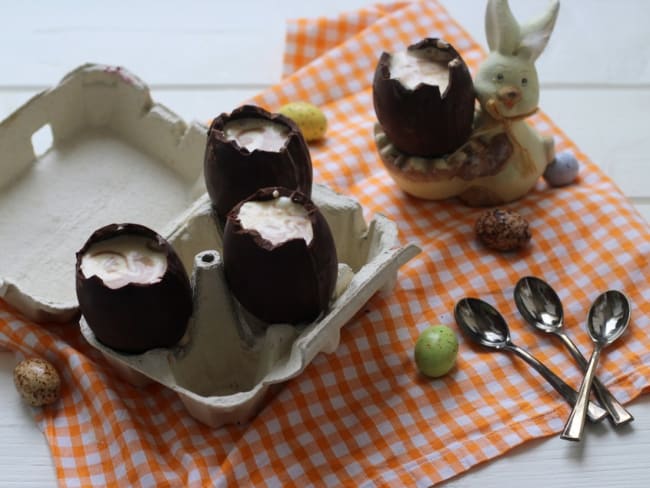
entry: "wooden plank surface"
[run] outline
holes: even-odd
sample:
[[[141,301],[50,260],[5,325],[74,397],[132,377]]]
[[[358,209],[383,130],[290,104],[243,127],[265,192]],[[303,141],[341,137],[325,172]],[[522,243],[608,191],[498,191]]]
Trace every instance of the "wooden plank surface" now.
[[[4,118],[37,92],[55,83],[77,65],[90,61],[124,65],[151,85],[153,97],[188,119],[205,120],[234,106],[280,79],[285,18],[331,14],[373,3],[369,0],[297,1],[267,2],[260,0],[171,2],[162,0],[80,2],[71,0],[19,2],[0,0],[0,119]],[[543,88],[541,106],[578,145],[616,181],[646,219],[650,219],[650,164],[647,147],[650,104],[650,32],[646,25],[650,12],[650,3],[643,0],[563,0],[558,23],[548,48],[537,63]],[[631,426],[615,431],[606,425],[588,428],[587,442],[576,445],[553,438],[525,444],[507,455],[446,483],[453,487],[556,486],[590,487],[595,486],[646,487],[650,482],[647,454],[650,443],[650,399],[643,397],[630,405],[636,420]],[[56,485],[49,451],[26,406],[19,401],[12,384],[13,354],[0,352],[0,487],[47,487]],[[473,0],[443,0],[450,13],[483,45],[483,2]],[[517,17],[532,17],[543,9],[547,0],[511,0]]]

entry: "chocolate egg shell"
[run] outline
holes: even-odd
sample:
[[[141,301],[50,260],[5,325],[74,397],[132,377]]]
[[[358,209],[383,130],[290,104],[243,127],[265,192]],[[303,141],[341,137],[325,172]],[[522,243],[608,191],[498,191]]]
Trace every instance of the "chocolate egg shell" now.
[[[407,154],[426,157],[439,156],[452,152],[467,140],[471,132],[475,102],[472,78],[467,66],[462,58],[452,46],[443,40],[435,38],[428,38],[408,47],[409,52],[420,52],[433,60],[447,64],[449,75],[447,88],[441,94],[439,86],[421,83],[412,89],[406,87],[397,79],[391,77],[390,63],[392,55],[385,52],[381,55],[376,68],[373,81],[373,100],[375,112],[378,120],[391,142],[401,151]]]
[[[229,211],[238,203],[252,194],[260,188],[275,186],[280,186],[298,190],[307,195],[311,196],[312,180],[312,164],[307,144],[297,125],[289,118],[280,114],[273,114],[257,106],[245,105],[234,110],[229,114],[222,114],[214,119],[209,129],[204,160],[204,171],[206,188],[219,219],[223,222]],[[258,118],[278,123],[288,129],[287,141],[283,148],[277,152],[257,149],[251,151],[242,147],[235,141],[227,138],[225,134],[225,125],[230,121],[248,118]]]
[[[228,215],[224,231],[223,246],[224,273],[232,294],[248,312],[266,323],[281,323],[298,324],[312,321],[327,310],[336,282],[338,265],[335,244],[328,224],[314,203],[305,194],[285,188],[274,187],[261,189],[235,207]],[[276,245],[266,240],[255,230],[243,228],[238,216],[240,207],[249,201],[267,201],[279,195],[287,197],[305,208],[312,225],[313,236],[309,245],[303,238],[295,238]]]
[[[187,328],[189,318],[192,312],[192,292],[188,276],[178,256],[170,244],[154,231],[142,225],[126,223],[127,224],[110,224],[95,231],[76,255],[76,291],[82,314],[98,340],[109,347],[122,352],[131,353],[140,353],[153,348],[173,346],[181,339]],[[122,235],[142,236],[151,239],[167,259],[167,267],[161,279],[153,283],[130,283],[115,289],[110,288],[96,275],[86,277],[81,268],[82,258],[92,245]]]

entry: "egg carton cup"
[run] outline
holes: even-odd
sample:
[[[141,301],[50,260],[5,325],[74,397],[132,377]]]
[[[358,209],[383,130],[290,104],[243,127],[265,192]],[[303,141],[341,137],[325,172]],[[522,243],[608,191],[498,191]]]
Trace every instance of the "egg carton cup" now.
[[[0,124],[0,147],[6,148],[0,156],[0,240],[8,252],[0,253],[0,296],[33,320],[41,322],[67,322],[79,316],[74,286],[75,254],[95,229],[113,222],[135,222],[155,229],[171,242],[192,279],[194,309],[186,335],[174,348],[150,350],[142,354],[121,354],[98,342],[82,316],[80,322],[81,333],[92,346],[100,350],[118,374],[136,386],[157,382],[176,392],[192,416],[211,426],[246,421],[262,407],[276,386],[300,374],[319,352],[331,353],[338,347],[341,329],[378,290],[392,291],[399,267],[421,251],[415,244],[400,245],[395,223],[379,214],[366,224],[360,203],[316,183],[311,197],[324,215],[332,231],[339,260],[337,287],[327,312],[312,323],[299,326],[284,324],[262,324],[249,314],[232,297],[225,282],[221,257],[222,235],[204,187],[202,169],[208,127],[196,122],[188,124],[167,108],[152,101],[147,86],[134,75],[118,67],[90,64],[75,69],[53,88],[39,94]],[[51,132],[51,143],[45,151],[38,151],[36,138],[44,130]]]
[[[202,170],[207,128],[196,122],[188,124],[170,110],[152,100],[147,86],[138,77],[119,67],[94,64],[79,66],[64,77],[59,84],[38,94],[0,123],[0,243],[0,297],[36,322],[67,322],[78,317],[78,307],[75,289],[75,254],[95,229],[114,222],[136,222],[154,229],[163,235],[169,235],[170,224],[204,193]]]

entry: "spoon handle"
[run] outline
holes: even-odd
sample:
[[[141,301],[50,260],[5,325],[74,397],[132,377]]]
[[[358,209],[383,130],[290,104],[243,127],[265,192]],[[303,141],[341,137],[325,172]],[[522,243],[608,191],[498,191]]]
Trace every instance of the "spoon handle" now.
[[[602,382],[595,376],[593,380],[593,389],[602,406],[607,410],[614,425],[621,425],[633,421],[634,417],[616,399]],[[585,372],[589,364],[575,344],[566,333],[560,332],[555,335],[561,338],[563,342],[575,360]]]
[[[575,405],[578,397],[578,393],[573,388],[567,384],[547,367],[526,351],[511,343],[503,348],[509,350],[515,353],[542,375],[563,397],[571,406]],[[587,417],[593,422],[599,422],[607,415],[607,411],[601,408],[593,402],[587,401]]]
[[[596,345],[590,360],[578,394],[578,398],[574,407],[567,421],[563,432],[560,437],[565,440],[576,441],[580,441],[583,432],[588,399],[601,350],[601,345]]]

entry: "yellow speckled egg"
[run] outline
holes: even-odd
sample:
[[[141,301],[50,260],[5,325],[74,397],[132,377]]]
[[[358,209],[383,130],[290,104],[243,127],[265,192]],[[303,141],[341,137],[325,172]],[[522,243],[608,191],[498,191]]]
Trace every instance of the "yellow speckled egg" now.
[[[297,124],[303,135],[306,141],[317,141],[324,137],[327,130],[327,120],[325,115],[321,109],[314,105],[308,102],[291,102],[281,107],[278,112],[293,120]]]

